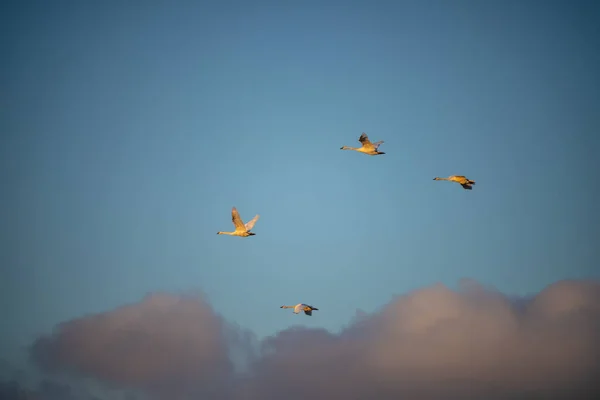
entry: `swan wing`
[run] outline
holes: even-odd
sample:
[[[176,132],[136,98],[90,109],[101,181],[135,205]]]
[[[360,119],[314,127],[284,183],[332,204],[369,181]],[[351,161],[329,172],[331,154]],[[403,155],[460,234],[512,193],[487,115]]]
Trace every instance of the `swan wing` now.
[[[379,141],[377,142],[372,144],[373,148],[376,150],[378,150],[379,146],[383,143],[385,142],[383,141]]]
[[[254,218],[245,224],[245,228],[248,232],[249,231],[252,229],[259,218],[259,217],[258,213]]]
[[[236,208],[234,206],[232,209],[232,221],[237,231],[238,230],[246,230],[246,229],[242,220]]]
[[[467,184],[469,184],[469,180],[464,176],[453,176],[454,180],[462,185]]]
[[[371,147],[372,145],[372,144],[369,139],[367,134],[363,132],[359,138],[359,142],[364,146],[362,147]]]

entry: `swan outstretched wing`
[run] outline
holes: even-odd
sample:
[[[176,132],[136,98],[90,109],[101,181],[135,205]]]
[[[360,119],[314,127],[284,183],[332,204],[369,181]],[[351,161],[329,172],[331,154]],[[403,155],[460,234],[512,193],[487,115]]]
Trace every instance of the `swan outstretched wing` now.
[[[383,141],[379,141],[377,142],[372,144],[373,148],[376,150],[378,150],[378,147],[383,143],[385,142]]]
[[[452,179],[456,182],[457,182],[462,185],[469,184],[469,180],[464,176],[453,176]]]
[[[259,218],[259,217],[258,213],[254,218],[245,224],[245,228],[248,232],[249,231],[252,229]]]
[[[238,230],[246,230],[246,229],[242,220],[236,208],[234,206],[232,209],[232,221],[237,231]]]
[[[363,132],[359,138],[359,142],[365,147],[369,147],[373,145],[372,144],[369,139],[367,134]]]
[[[313,310],[318,310],[318,308],[306,304],[302,304],[304,313],[307,315],[311,316]]]

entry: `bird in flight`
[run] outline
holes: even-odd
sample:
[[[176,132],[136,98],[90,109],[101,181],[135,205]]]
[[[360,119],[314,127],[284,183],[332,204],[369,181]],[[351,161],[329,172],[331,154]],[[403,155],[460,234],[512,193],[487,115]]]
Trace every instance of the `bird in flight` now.
[[[311,316],[312,316],[312,311],[314,311],[318,310],[318,308],[302,303],[300,303],[294,306],[288,306],[284,305],[280,307],[284,309],[291,308],[293,309],[294,314],[297,314],[303,311],[306,315]]]
[[[472,190],[472,185],[474,185],[475,181],[469,179],[464,176],[457,176],[453,175],[446,178],[436,177],[432,179],[435,180],[445,180],[459,183],[464,189],[468,190]]]
[[[232,221],[236,229],[232,232],[219,231],[217,234],[245,237],[256,235],[254,234],[256,233],[250,232],[259,218],[258,214],[251,220],[248,223],[244,224],[236,208],[234,206],[232,209]]]
[[[378,151],[379,146],[385,141],[379,141],[372,144],[366,133],[363,132],[358,140],[363,145],[359,148],[351,147],[347,146],[343,146],[339,149],[344,150],[352,150],[360,152],[369,155],[381,155],[386,153]]]

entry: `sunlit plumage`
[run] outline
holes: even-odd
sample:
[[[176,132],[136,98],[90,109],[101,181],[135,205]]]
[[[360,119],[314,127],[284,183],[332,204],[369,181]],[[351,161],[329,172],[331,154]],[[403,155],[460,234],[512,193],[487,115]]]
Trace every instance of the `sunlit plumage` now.
[[[435,180],[445,180],[459,183],[464,189],[468,190],[472,190],[472,185],[474,185],[475,181],[469,179],[464,176],[457,176],[453,175],[446,178],[436,177],[432,179]]]
[[[259,218],[258,214],[251,220],[248,223],[244,224],[236,208],[234,206],[232,209],[232,221],[236,229],[232,232],[219,231],[217,234],[221,234],[235,236],[246,237],[251,236],[256,234],[251,232],[250,232]]]
[[[339,149],[346,150],[352,150],[360,152],[369,155],[378,155],[385,154],[385,152],[379,152],[378,150],[379,146],[385,141],[379,141],[372,144],[366,133],[363,132],[358,140],[362,145],[362,147],[358,148],[346,146],[343,146]]]
[[[297,314],[303,311],[306,315],[311,316],[312,316],[312,311],[318,310],[318,308],[302,303],[300,303],[294,306],[286,306],[284,305],[280,307],[284,309],[288,308],[292,308],[294,313]]]

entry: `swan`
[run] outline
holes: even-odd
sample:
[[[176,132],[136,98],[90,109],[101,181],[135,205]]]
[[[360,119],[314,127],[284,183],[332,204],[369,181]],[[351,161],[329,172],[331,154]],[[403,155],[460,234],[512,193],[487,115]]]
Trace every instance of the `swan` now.
[[[385,141],[379,141],[372,144],[366,133],[363,132],[358,140],[362,143],[362,147],[358,148],[351,147],[347,146],[343,146],[339,149],[344,150],[353,150],[369,155],[381,155],[386,153],[384,152],[379,152],[378,150],[379,146]]]
[[[475,181],[469,179],[464,176],[457,176],[453,175],[446,178],[436,177],[432,179],[435,180],[444,180],[456,182],[460,184],[464,189],[468,190],[472,190],[472,186],[470,186],[475,184]]]
[[[318,310],[318,308],[302,303],[300,303],[294,306],[288,306],[284,305],[279,308],[285,309],[290,308],[294,309],[294,314],[297,314],[304,310],[305,315],[312,316],[312,311],[314,310]]]
[[[254,226],[259,217],[258,213],[252,220],[251,219],[248,223],[244,224],[236,208],[234,206],[232,209],[232,221],[235,227],[235,231],[231,232],[220,231],[216,233],[219,234],[235,236],[246,237],[255,235],[256,234],[250,231]]]

